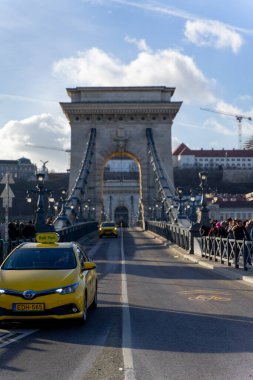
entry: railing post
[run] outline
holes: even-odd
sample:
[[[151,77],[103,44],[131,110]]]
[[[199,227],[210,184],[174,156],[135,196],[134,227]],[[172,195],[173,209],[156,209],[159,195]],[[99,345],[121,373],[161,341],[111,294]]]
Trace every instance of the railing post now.
[[[194,238],[198,236],[199,236],[199,229],[197,224],[192,224],[189,230],[190,238],[190,246],[188,252],[190,254],[194,254]]]
[[[243,255],[243,263],[244,269],[245,271],[249,270],[247,268],[247,261],[248,255],[246,254],[246,250],[245,237],[243,240],[243,245],[242,249]]]
[[[235,247],[234,262],[235,268],[239,268],[239,255],[238,244],[236,240],[235,239],[235,244],[234,248]]]

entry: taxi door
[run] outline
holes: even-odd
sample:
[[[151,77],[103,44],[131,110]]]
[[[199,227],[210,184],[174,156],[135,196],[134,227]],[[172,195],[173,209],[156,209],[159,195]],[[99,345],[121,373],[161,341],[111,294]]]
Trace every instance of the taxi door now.
[[[87,302],[88,306],[91,304],[94,298],[95,294],[96,284],[96,280],[95,271],[93,270],[86,270],[88,271],[84,271],[83,274],[85,278],[86,287],[87,291]],[[81,266],[82,266],[84,262],[88,262],[90,261],[87,254],[83,248],[78,245],[76,246],[80,262]]]

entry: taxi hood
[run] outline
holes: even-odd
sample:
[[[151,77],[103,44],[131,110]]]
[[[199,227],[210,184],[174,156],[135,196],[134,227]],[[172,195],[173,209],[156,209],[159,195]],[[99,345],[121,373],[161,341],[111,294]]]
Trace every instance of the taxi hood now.
[[[77,268],[73,269],[61,270],[8,270],[0,269],[0,288],[4,288],[12,290],[22,291],[27,290],[32,290],[37,291],[51,289],[69,285],[78,282]]]

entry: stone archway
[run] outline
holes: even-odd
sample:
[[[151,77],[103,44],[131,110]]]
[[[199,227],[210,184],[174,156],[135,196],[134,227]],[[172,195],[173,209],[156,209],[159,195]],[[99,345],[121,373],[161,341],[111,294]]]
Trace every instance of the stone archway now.
[[[105,214],[105,219],[110,220],[114,219],[115,215],[115,210],[124,206],[128,211],[127,223],[131,226],[135,224],[136,218],[135,218],[138,212],[139,202],[141,195],[140,181],[141,173],[141,169],[136,157],[126,152],[115,152],[109,156],[105,164],[105,169],[103,175],[103,184],[102,195]],[[123,169],[123,162],[124,162],[134,169],[134,171],[127,170],[127,165]],[[118,161],[116,167],[114,166],[115,160]],[[109,169],[107,168],[110,162]]]
[[[96,205],[96,218],[100,220],[100,213],[104,206],[103,201],[103,169],[106,161],[112,154],[127,153],[136,158],[140,168],[140,205],[144,219],[148,212],[148,204],[154,195],[155,189],[153,175],[149,168],[146,133],[147,128],[151,128],[157,151],[161,163],[166,170],[166,174],[173,184],[173,171],[171,147],[171,129],[174,118],[181,106],[181,102],[171,102],[175,88],[160,86],[148,87],[80,87],[68,89],[67,92],[71,99],[71,103],[61,103],[62,109],[70,122],[71,130],[71,160],[69,189],[73,188],[78,174],[91,128],[96,128],[96,150],[92,160],[93,169],[90,173],[84,196],[90,199],[91,206]]]

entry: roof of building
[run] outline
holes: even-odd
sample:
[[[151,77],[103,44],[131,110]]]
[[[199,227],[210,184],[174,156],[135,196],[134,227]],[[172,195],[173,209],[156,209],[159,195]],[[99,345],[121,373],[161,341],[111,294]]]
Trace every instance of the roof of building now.
[[[232,209],[241,208],[253,208],[253,202],[249,201],[245,201],[242,200],[238,201],[218,201],[212,204],[217,205],[219,205],[220,208],[234,208]]]
[[[21,164],[30,164],[31,166],[31,160],[27,158],[23,157],[22,156],[19,160],[18,158],[18,163]]]
[[[0,160],[0,165],[16,165],[18,164],[18,160]]]
[[[253,150],[247,149],[218,149],[220,150],[216,149],[207,150],[202,148],[198,150],[192,150],[189,148],[183,143],[181,143],[178,147],[173,153],[174,156],[183,155],[191,155],[197,157],[222,157],[226,158],[235,157],[252,157],[253,159]]]

